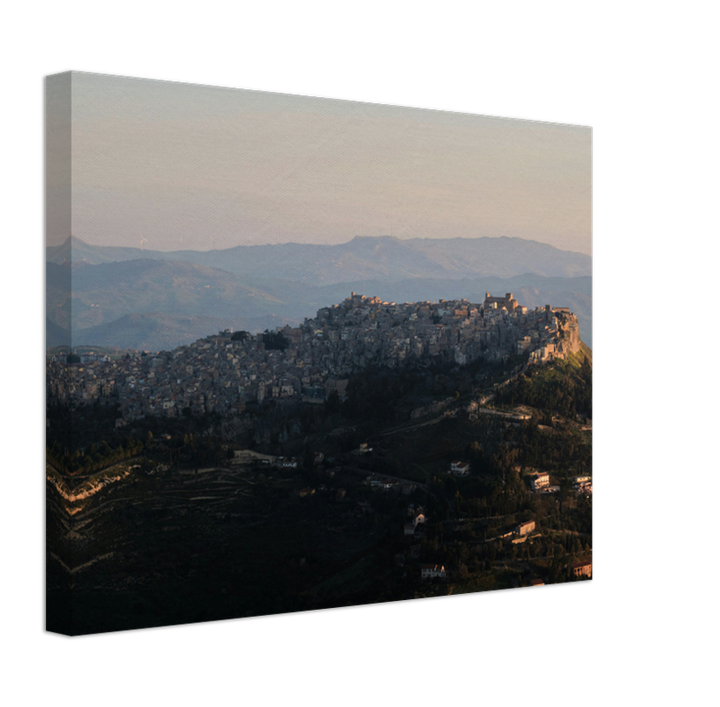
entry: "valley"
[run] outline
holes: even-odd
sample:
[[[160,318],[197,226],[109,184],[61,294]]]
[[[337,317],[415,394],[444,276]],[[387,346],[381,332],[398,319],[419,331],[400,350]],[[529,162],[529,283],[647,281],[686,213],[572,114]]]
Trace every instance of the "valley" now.
[[[520,239],[423,239],[357,238],[339,247],[292,244],[273,246],[243,246],[221,251],[183,251],[165,252],[126,248],[93,246],[73,237],[65,245],[47,248],[47,345],[94,345],[157,351],[191,343],[211,330],[229,328],[258,332],[288,324],[295,327],[327,303],[341,300],[350,291],[372,292],[384,300],[399,302],[448,299],[481,300],[485,291],[515,292],[530,309],[561,301],[577,314],[584,340],[592,346],[592,298],[591,269],[589,256],[561,251],[546,245]],[[507,265],[509,256],[517,258],[512,266]]]

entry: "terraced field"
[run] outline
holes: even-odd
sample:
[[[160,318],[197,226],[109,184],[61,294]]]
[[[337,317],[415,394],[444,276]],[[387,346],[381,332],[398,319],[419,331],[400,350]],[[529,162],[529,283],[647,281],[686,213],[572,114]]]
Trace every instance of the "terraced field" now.
[[[301,476],[270,477],[267,469],[239,467],[184,472],[164,470],[148,474],[135,469],[107,484],[89,484],[97,490],[77,505],[72,491],[61,494],[55,477],[48,481],[48,553],[47,557],[48,615],[55,616],[51,630],[80,634],[285,612],[382,600],[375,580],[380,580],[384,590],[392,590],[394,580],[392,561],[380,548],[392,514],[357,514],[354,499],[365,492],[355,474],[337,480],[349,489],[347,497],[338,502],[333,488],[304,496],[297,493],[308,481]]]

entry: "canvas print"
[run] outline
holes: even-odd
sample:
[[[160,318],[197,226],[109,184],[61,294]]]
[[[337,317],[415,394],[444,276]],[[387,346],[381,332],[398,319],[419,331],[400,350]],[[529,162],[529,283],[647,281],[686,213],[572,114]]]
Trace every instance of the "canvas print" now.
[[[541,586],[592,578],[592,352],[591,131],[588,127],[71,72],[46,78],[46,626],[51,632],[79,635],[498,590],[551,591]]]

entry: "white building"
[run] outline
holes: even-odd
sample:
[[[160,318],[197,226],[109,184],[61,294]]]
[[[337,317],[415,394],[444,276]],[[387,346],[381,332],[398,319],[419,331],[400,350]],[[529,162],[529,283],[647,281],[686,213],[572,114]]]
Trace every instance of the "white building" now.
[[[461,461],[452,461],[450,467],[450,473],[459,476],[465,476],[469,475],[470,471],[470,463]]]
[[[528,521],[518,525],[515,530],[515,534],[519,536],[523,536],[528,534],[535,530],[535,521]]]
[[[443,565],[421,565],[421,578],[424,579],[435,578],[439,578],[443,579],[446,578],[446,574],[445,569]]]
[[[550,478],[548,473],[544,472],[534,474],[531,478],[531,486],[534,491],[538,491],[549,486]]]

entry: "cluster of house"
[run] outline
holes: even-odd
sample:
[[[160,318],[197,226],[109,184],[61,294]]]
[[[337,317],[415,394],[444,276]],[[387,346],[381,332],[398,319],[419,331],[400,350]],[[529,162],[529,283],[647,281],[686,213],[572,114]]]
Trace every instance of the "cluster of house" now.
[[[512,543],[525,542],[536,529],[536,524],[533,520],[519,523],[512,531],[500,537],[513,537]],[[434,564],[423,564],[421,567],[421,579],[445,579],[447,575],[444,565]],[[573,578],[592,578],[592,561],[581,561],[570,564],[569,568]],[[543,579],[535,578],[530,581],[530,586],[544,586]]]
[[[551,485],[549,472],[541,472],[532,473],[529,477],[531,489],[536,493],[556,493],[560,491],[560,485]],[[578,494],[587,495],[592,495],[592,476],[574,476],[571,480],[574,489]],[[470,475],[471,467],[470,462],[457,460],[451,462],[449,468],[449,474],[456,476],[461,477]]]
[[[426,579],[436,578],[445,579],[446,577],[446,571],[444,565],[434,564],[423,564],[421,567],[421,579],[425,580]]]
[[[546,472],[537,472],[530,476],[531,489],[538,493],[555,493],[560,491],[560,486],[554,485],[550,485],[550,475]],[[592,476],[574,476],[571,480],[574,489],[578,494],[587,495],[592,495]]]
[[[468,476],[470,473],[470,463],[466,461],[452,461],[450,465],[449,473],[456,476]]]
[[[592,483],[592,476],[577,476],[572,478],[573,487],[578,494],[587,496],[592,495],[593,486]]]
[[[530,482],[532,490],[537,493],[555,493],[560,491],[560,486],[554,485],[550,485],[550,475],[546,472],[538,472],[530,476]]]
[[[409,495],[415,492],[417,485],[409,481],[401,481],[398,479],[390,478],[377,475],[372,475],[367,478],[365,483],[373,490],[381,490],[386,492],[391,491],[405,495]]]
[[[60,359],[47,362],[47,393],[51,398],[66,403],[119,402],[122,416],[119,424],[148,415],[174,416],[205,413],[240,414],[249,400],[292,398],[320,402],[334,391],[343,396],[349,375],[370,364],[395,368],[410,360],[441,356],[462,365],[481,356],[494,359],[529,351],[532,363],[563,357],[580,347],[576,316],[564,309],[547,306],[530,311],[519,305],[509,292],[504,299],[488,296],[482,306],[463,300],[398,304],[352,293],[343,303],[319,310],[316,317],[297,327],[278,328],[286,343],[285,348],[267,349],[263,333],[234,338],[230,329],[171,351],[110,360],[106,357],[90,357],[70,365]]]
[[[570,565],[570,570],[574,578],[579,579],[584,577],[591,578],[592,576],[592,562],[588,561],[583,562],[575,562]],[[530,586],[544,586],[543,580],[538,578],[530,580]]]

